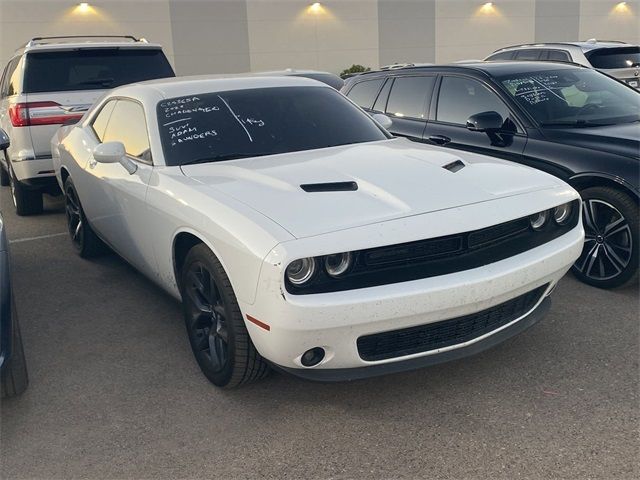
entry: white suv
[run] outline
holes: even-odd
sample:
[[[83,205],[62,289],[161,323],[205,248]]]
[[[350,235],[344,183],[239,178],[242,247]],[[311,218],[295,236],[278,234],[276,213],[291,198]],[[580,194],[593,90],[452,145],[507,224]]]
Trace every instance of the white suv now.
[[[55,194],[59,192],[54,173],[50,150],[50,141],[60,125],[77,122],[89,107],[107,90],[125,84],[152,79],[176,76],[160,46],[131,36],[105,37],[84,36],[80,37],[37,37],[17,50],[4,69],[0,83],[0,127],[8,133],[12,143],[5,155],[0,154],[0,184],[11,185],[14,202],[18,215],[39,214],[43,208],[42,192]]]
[[[587,67],[596,69],[628,84],[632,87],[640,90],[640,46],[616,41],[599,41],[594,38],[583,42],[545,43],[519,45],[503,48],[496,51],[486,58],[485,61],[502,61],[506,60],[529,61],[551,61],[576,63]]]

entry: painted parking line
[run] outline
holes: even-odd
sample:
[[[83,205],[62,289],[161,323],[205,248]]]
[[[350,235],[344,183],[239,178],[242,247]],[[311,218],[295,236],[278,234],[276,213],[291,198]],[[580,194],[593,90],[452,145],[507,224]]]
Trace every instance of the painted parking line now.
[[[39,236],[22,238],[10,240],[9,241],[10,244],[27,242],[57,237],[67,235],[69,234],[67,232],[63,232],[61,233],[57,233]]]

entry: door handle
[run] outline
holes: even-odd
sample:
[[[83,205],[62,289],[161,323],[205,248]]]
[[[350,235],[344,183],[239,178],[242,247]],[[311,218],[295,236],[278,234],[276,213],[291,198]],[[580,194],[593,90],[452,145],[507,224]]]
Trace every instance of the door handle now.
[[[443,135],[433,135],[428,137],[428,140],[438,145],[444,145],[450,142],[451,142],[451,138]]]

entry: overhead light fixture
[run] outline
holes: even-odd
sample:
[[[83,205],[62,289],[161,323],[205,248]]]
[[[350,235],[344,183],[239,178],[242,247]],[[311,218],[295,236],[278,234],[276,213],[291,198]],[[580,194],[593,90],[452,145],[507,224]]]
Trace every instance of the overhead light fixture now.
[[[321,3],[319,2],[314,2],[309,5],[309,11],[313,13],[320,13],[323,9],[323,7]]]
[[[631,10],[630,9],[626,1],[622,1],[622,2],[617,3],[614,8],[614,12],[615,11],[619,13],[627,13]]]

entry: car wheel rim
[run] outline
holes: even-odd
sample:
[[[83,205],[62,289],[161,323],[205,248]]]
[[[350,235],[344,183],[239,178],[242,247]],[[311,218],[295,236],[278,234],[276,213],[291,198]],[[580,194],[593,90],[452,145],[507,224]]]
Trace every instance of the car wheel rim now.
[[[186,295],[185,301],[188,308],[188,327],[193,340],[195,353],[208,363],[215,372],[223,370],[228,363],[229,355],[229,344],[228,325],[224,300],[216,283],[208,269],[201,263],[197,262],[190,266],[186,279],[186,284],[184,288]]]
[[[82,245],[83,237],[83,222],[79,203],[74,191],[70,189],[66,192],[65,199],[65,208],[69,233],[74,244],[79,247]]]
[[[583,213],[583,221],[585,232],[585,241],[582,254],[574,265],[582,274],[591,279],[599,281],[608,280],[614,278],[625,271],[631,260],[633,248],[632,232],[627,220],[618,209],[603,200],[595,199],[584,200],[582,205]]]

